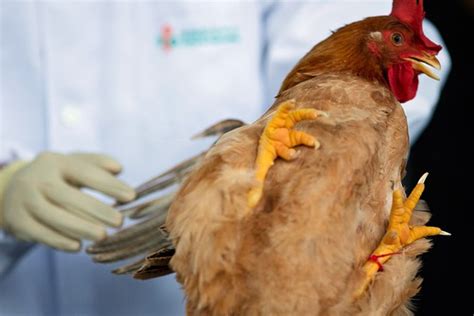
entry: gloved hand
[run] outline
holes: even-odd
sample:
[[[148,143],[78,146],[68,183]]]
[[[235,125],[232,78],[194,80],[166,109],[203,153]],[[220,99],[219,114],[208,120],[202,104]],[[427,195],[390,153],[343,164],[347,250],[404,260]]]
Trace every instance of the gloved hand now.
[[[29,163],[7,176],[8,169],[2,179],[4,190],[0,182],[0,227],[22,240],[39,242],[66,251],[78,251],[81,247],[81,239],[100,240],[106,236],[106,226],[119,227],[123,221],[122,215],[111,207],[80,191],[80,187],[86,187],[105,194],[123,203],[134,199],[135,193],[133,189],[113,176],[121,171],[121,165],[114,160],[106,156],[94,154],[73,154],[65,155],[54,153],[42,153]]]

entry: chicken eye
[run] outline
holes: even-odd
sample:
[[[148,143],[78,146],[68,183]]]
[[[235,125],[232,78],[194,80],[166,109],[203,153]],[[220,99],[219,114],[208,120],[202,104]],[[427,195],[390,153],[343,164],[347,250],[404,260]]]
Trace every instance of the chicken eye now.
[[[402,45],[404,40],[402,35],[399,33],[394,33],[391,38],[394,45],[398,46]]]

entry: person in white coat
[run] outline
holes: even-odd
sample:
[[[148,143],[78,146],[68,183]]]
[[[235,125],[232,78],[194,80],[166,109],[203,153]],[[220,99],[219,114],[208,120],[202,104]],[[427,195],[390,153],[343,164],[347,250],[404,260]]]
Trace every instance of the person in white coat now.
[[[121,215],[102,198],[79,189],[86,188],[121,201],[133,200],[134,192],[129,185],[138,183],[209,146],[211,140],[191,141],[190,136],[222,118],[237,118],[249,122],[254,120],[269,106],[284,76],[310,48],[340,26],[367,16],[389,14],[392,1],[381,1],[245,2],[119,2],[1,1],[0,6],[1,75],[0,94],[0,209],[0,315],[184,315],[183,297],[173,276],[153,281],[143,282],[110,274],[110,267],[95,264],[83,253],[76,254],[84,240],[96,240],[103,237],[107,228],[122,224]],[[430,118],[449,70],[449,58],[445,48],[439,57],[443,65],[440,83],[422,78],[417,98],[405,105],[412,142],[416,139]],[[428,23],[424,27],[426,35],[438,43],[443,43],[435,28]],[[108,154],[73,154],[77,151]],[[116,178],[124,165],[123,174]]]

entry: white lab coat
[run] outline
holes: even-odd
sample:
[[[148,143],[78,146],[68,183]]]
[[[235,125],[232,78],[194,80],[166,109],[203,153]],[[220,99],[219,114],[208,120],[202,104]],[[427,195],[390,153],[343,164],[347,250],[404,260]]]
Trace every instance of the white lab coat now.
[[[66,152],[81,150],[106,153],[117,158],[125,167],[122,178],[133,186],[210,145],[210,140],[190,141],[190,136],[220,119],[237,118],[250,122],[258,117],[270,104],[284,76],[304,53],[338,27],[366,16],[389,14],[391,6],[390,0],[376,1],[316,1],[304,3],[242,2],[108,2],[104,1],[86,2],[45,1],[37,2],[0,2],[1,75],[0,100],[0,161],[18,157],[30,157],[43,150]],[[158,280],[142,282],[110,274],[110,266],[96,265],[84,254],[67,254],[39,246],[32,247],[20,260],[26,246],[4,235],[0,240],[0,281],[0,315],[184,315],[183,298],[173,276]],[[428,121],[439,94],[441,83],[422,78],[417,99],[406,106],[412,138],[416,137]],[[444,80],[449,68],[449,59],[445,49],[440,57],[445,70],[440,74]],[[424,30],[435,42],[441,43],[439,36],[430,24]]]

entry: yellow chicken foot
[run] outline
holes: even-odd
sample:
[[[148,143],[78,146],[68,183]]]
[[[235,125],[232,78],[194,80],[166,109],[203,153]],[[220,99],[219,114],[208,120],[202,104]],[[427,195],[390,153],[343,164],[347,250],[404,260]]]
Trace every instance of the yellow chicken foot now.
[[[412,216],[413,211],[418,202],[425,187],[424,183],[429,173],[425,173],[420,179],[415,187],[407,199],[403,202],[403,196],[401,190],[395,190],[393,193],[392,205],[388,228],[381,242],[374,252],[370,256],[368,261],[364,264],[363,269],[366,275],[361,285],[354,294],[355,299],[360,297],[365,291],[377,272],[383,270],[383,264],[389,260],[394,255],[399,253],[406,246],[417,240],[428,236],[441,235],[451,235],[437,227],[425,226],[410,226],[409,222]]]
[[[263,186],[266,175],[268,171],[273,164],[275,159],[280,157],[286,160],[291,160],[295,158],[297,153],[293,147],[300,145],[304,145],[312,147],[319,148],[320,144],[314,137],[306,133],[292,129],[299,121],[316,119],[319,116],[328,116],[326,113],[312,108],[307,108],[295,109],[295,100],[288,100],[279,105],[276,112],[267,124],[260,138],[256,162],[256,170],[255,177],[257,181],[257,185],[250,190],[248,197],[248,205],[252,208],[258,204],[263,192]]]

